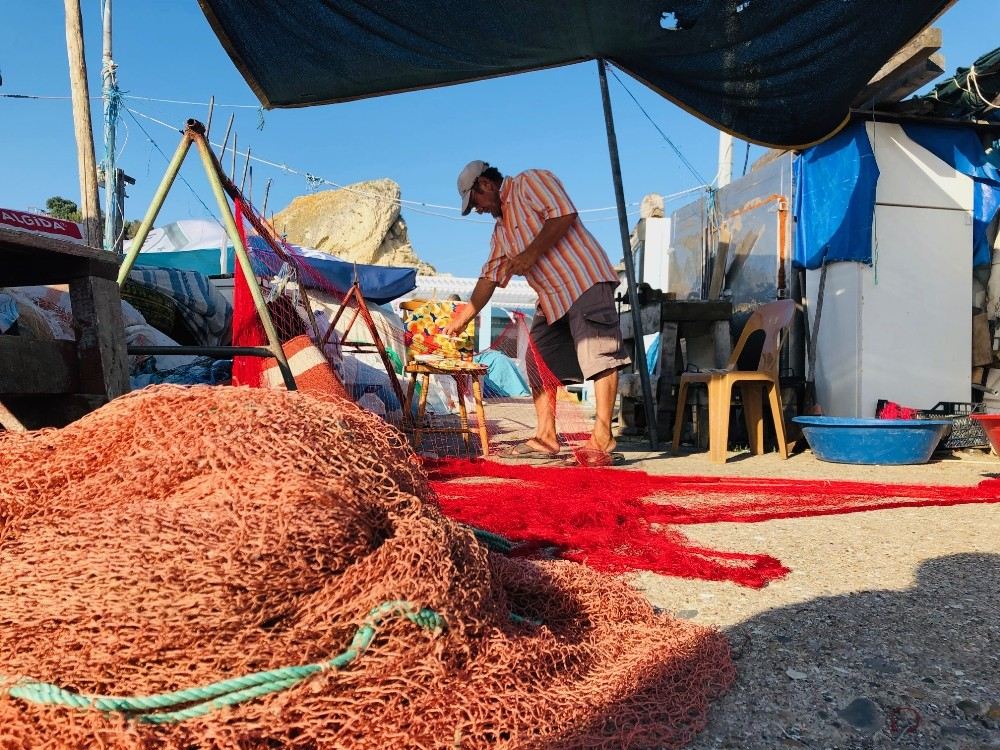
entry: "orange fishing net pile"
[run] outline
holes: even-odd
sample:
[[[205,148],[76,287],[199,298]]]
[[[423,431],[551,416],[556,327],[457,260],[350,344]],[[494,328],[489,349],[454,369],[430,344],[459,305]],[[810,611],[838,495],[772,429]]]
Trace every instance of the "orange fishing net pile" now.
[[[647,603],[620,583],[573,563],[514,560],[486,551],[468,531],[443,517],[402,436],[348,402],[323,402],[302,394],[252,389],[158,386],[121,398],[65,429],[0,436],[0,671],[0,748],[515,748],[681,747],[703,726],[708,705],[734,678],[727,642],[715,631],[655,614]],[[9,681],[28,676],[80,693],[131,696],[188,688],[264,670],[328,660],[343,651],[370,609],[395,598],[410,601],[443,615],[447,627],[437,636],[402,618],[384,622],[367,652],[344,670],[325,670],[287,690],[173,725],[152,725],[90,710],[40,706],[7,694]]]

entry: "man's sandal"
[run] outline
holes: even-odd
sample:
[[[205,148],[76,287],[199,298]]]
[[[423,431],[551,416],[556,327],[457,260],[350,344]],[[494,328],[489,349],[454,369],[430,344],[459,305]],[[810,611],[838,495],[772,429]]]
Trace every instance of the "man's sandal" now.
[[[574,456],[578,465],[584,467],[606,467],[623,465],[625,462],[625,457],[623,453],[605,451],[594,448],[578,448],[574,450]]]

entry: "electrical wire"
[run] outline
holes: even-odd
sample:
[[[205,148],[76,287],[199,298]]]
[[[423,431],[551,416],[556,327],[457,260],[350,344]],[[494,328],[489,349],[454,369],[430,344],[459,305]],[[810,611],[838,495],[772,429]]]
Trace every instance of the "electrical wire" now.
[[[373,200],[395,204],[417,213],[455,221],[463,221],[469,223],[492,224],[492,221],[438,213],[427,209],[437,209],[455,212],[461,210],[455,206],[405,199],[389,199],[384,196],[356,189],[328,179],[295,169],[287,165],[251,155],[244,151],[236,151],[238,155],[279,170],[285,173],[306,179],[313,189],[319,185],[325,185]],[[626,88],[626,90],[642,111],[700,183],[699,185],[664,197],[665,202],[702,190],[707,184],[680,151],[660,129]],[[122,107],[129,113],[152,144],[163,154],[163,152],[136,118],[141,117],[176,132],[183,132],[175,126],[130,107]],[[204,102],[200,102],[139,96],[130,94],[119,94],[124,99],[202,106],[209,106]],[[69,100],[73,97],[4,93],[0,98],[31,100]],[[616,205],[577,210],[577,214],[587,214],[618,210]],[[218,107],[261,109],[256,105],[214,104]],[[588,219],[589,222],[613,220],[617,217]],[[629,209],[637,207],[641,204],[637,201],[626,204]],[[103,96],[91,96],[92,101],[103,100]],[[625,87],[612,68],[612,75]],[[221,148],[221,143],[209,142],[217,148]],[[629,210],[626,215],[633,215],[635,211]],[[201,203],[205,203],[195,194]]]
[[[691,163],[642,106],[632,92],[618,75],[613,66],[608,65],[608,69],[646,118],[675,153],[681,162],[702,185],[707,184],[705,180]]]
[[[178,104],[207,107],[209,106],[209,102],[188,101],[140,96],[128,94],[123,98],[140,101],[147,101],[163,103]],[[231,104],[215,103],[213,107],[220,108],[257,109],[261,109],[261,105]]]
[[[190,191],[206,211],[219,226],[222,226],[221,221],[209,207],[193,187],[183,175],[177,174],[178,178],[187,186]],[[160,147],[136,117],[131,109],[126,107],[125,110],[128,112],[139,128],[153,146],[163,157],[169,165],[170,159],[164,151]]]
[[[493,225],[493,220],[480,220],[438,213],[427,209],[441,209],[458,212],[458,207],[404,199],[389,199],[384,196],[356,189],[307,172],[297,170],[284,163],[275,162],[247,152],[236,150],[237,155],[279,170],[287,174],[298,176],[306,180],[313,192],[318,185],[327,185],[366,198],[383,202],[393,203],[414,212],[422,214],[450,220]],[[137,115],[176,132],[181,132],[175,126],[134,109],[128,108],[133,117]],[[665,202],[702,190],[704,186],[700,185],[664,197]],[[616,205],[603,207],[577,210],[578,214],[593,213],[618,210]],[[222,144],[210,141],[211,146],[222,149]],[[632,202],[626,206],[633,208],[640,206],[639,202]],[[604,220],[600,218],[588,219],[589,222]],[[614,216],[605,220],[615,220]]]

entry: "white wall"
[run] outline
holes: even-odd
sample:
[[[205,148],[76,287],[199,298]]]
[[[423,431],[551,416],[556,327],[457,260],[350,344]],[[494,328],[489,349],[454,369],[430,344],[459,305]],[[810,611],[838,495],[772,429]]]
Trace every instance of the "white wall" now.
[[[638,238],[643,247],[643,280],[653,288],[666,292],[670,292],[671,269],[674,265],[672,253],[669,246],[670,240],[670,218],[653,218],[641,219],[637,226]]]

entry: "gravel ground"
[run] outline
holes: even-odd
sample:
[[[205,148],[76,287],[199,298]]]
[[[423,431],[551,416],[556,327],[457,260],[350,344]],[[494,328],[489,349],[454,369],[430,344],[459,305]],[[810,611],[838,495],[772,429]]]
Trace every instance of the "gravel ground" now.
[[[730,637],[740,674],[732,690],[712,707],[708,726],[691,746],[694,750],[802,748],[856,750],[875,748],[1000,748],[1000,508],[997,504],[888,510],[754,523],[685,526],[683,532],[694,541],[713,548],[772,554],[792,570],[788,576],[758,591],[727,583],[670,578],[645,573],[632,576],[632,583],[656,606],[681,618],[719,627]],[[857,467],[818,462],[807,452],[783,462],[777,455],[737,456],[724,466],[711,464],[703,453],[675,457],[631,451],[624,445],[632,467],[663,474],[792,477],[971,486],[1000,471],[1000,459],[981,452],[966,452],[914,467]]]

